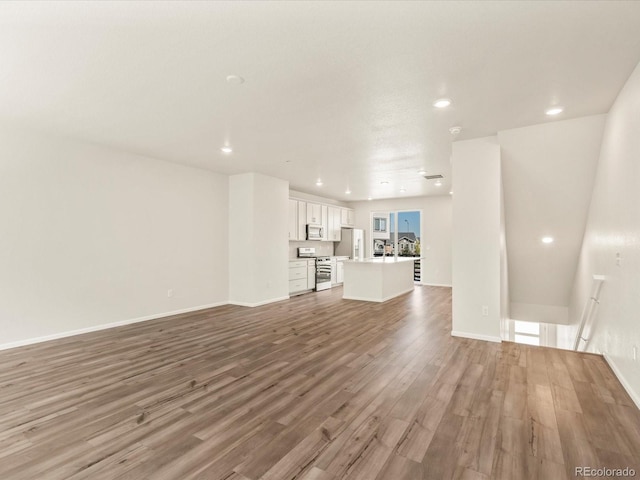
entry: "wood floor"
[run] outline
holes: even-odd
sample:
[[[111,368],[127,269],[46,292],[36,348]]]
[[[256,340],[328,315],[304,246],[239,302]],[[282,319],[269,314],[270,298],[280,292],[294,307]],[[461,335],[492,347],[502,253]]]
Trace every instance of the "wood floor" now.
[[[451,337],[451,290],[437,287],[417,287],[414,292],[380,305],[341,299],[341,289],[334,289],[252,309],[228,306],[0,352],[0,479],[98,479],[355,480],[450,479],[571,479],[576,466],[640,469],[640,414],[603,360],[597,356],[507,343],[499,344]]]

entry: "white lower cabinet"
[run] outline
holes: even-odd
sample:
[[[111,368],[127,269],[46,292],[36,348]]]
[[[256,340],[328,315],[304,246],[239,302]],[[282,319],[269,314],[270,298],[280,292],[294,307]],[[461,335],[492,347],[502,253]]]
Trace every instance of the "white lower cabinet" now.
[[[331,262],[331,284],[335,286],[338,282],[337,281],[337,259],[332,257]]]
[[[344,261],[338,261],[337,264],[337,283],[340,284],[344,283]]]
[[[307,289],[313,290],[316,286],[316,274],[315,261],[312,262],[310,261],[307,268]]]
[[[306,264],[305,266],[297,267],[290,267],[289,270],[289,278],[290,282],[292,280],[307,279],[307,271]]]
[[[305,279],[291,280],[289,282],[289,294],[293,294],[307,290],[307,282],[306,277]]]
[[[295,294],[315,289],[315,260],[295,260],[289,262],[289,294]]]

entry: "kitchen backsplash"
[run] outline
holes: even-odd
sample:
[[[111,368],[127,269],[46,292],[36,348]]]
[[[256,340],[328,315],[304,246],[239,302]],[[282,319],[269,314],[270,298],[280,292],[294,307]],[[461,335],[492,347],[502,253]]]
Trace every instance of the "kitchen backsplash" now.
[[[314,247],[316,250],[316,255],[321,256],[334,256],[334,242],[314,241],[289,241],[289,258],[297,258],[297,247]]]

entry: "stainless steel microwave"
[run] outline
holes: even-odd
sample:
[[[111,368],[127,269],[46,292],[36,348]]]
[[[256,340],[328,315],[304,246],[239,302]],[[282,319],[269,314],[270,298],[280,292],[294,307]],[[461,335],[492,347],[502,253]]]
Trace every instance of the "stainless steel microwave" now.
[[[306,229],[306,239],[309,240],[322,240],[323,238],[323,226],[317,225],[307,224]]]

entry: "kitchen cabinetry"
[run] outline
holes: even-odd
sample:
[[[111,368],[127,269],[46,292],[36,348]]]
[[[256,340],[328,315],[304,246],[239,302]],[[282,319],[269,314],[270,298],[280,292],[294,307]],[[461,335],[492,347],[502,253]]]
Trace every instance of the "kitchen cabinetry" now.
[[[298,240],[298,201],[289,198],[289,215],[288,219],[289,227],[289,240]]]
[[[346,256],[338,256],[332,258],[332,285],[339,285],[344,283],[344,262],[350,258]]]
[[[315,289],[316,283],[316,275],[315,262],[314,260],[310,260],[308,261],[307,272],[307,289],[311,290]]]
[[[341,241],[341,208],[329,206],[328,209],[328,241]]]
[[[295,294],[314,289],[315,287],[315,260],[293,260],[289,262],[289,294]]]
[[[289,241],[302,240],[306,240],[306,202],[299,201],[294,199],[289,199]]]
[[[319,226],[323,226],[323,234],[321,240],[337,242],[342,240],[341,235],[341,227],[349,227],[353,228],[355,224],[354,210],[338,206],[328,205],[303,201],[293,198],[289,198],[289,241],[302,241],[306,240],[306,228],[307,224]]]
[[[307,203],[302,201],[297,201],[298,207],[298,219],[297,223],[298,233],[297,240],[306,240],[306,223],[307,207]]]
[[[331,257],[331,280],[332,286],[339,285],[344,283],[344,262],[350,258],[346,256]]]
[[[337,282],[337,259],[334,257],[335,258],[331,258],[331,284],[336,286]]]
[[[318,225],[323,227],[322,240],[329,240],[328,233],[328,209],[327,205],[315,204],[316,203],[306,202],[306,223],[313,225]]]
[[[323,224],[323,217],[322,215],[323,205],[308,202],[306,210],[306,224],[321,225]]]
[[[355,213],[353,209],[343,208],[341,208],[341,226],[346,227],[354,227],[355,225]]]
[[[321,209],[321,217],[322,219],[321,224],[323,227],[323,234],[322,239],[323,241],[327,241],[329,240],[328,225],[329,227],[328,210],[328,206],[322,204]]]

